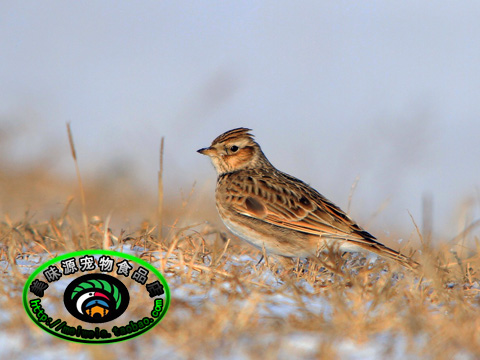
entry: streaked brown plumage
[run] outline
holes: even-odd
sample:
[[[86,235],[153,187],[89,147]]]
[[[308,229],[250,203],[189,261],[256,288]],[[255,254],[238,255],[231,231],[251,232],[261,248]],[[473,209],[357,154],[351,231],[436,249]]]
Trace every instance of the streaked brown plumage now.
[[[392,259],[409,268],[416,268],[418,264],[400,253],[377,242],[375,237],[360,227],[339,208],[314,189],[300,180],[276,169],[267,159],[247,128],[238,128],[226,132],[217,137],[208,148],[198,150],[200,154],[208,155],[217,171],[216,203],[219,214],[226,226],[235,234],[253,245],[270,253],[287,257],[315,257],[320,247],[330,246],[342,251],[358,251],[367,250],[384,257]]]

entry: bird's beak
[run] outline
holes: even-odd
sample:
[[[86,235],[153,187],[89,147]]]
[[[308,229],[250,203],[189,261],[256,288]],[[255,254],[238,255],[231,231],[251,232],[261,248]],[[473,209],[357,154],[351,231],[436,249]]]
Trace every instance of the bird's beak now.
[[[215,153],[215,149],[211,147],[207,147],[209,148],[204,148],[197,150],[198,153],[209,156],[213,155]]]

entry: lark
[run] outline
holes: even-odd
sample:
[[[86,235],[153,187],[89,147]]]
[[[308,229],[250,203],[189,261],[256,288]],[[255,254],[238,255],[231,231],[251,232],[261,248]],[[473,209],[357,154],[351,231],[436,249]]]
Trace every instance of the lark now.
[[[264,154],[248,128],[237,128],[226,132],[215,138],[209,147],[197,150],[201,154],[209,156],[218,174],[215,197],[218,213],[226,226],[236,235],[259,249],[264,249],[267,253],[292,258],[311,258],[319,256],[320,250],[330,248],[342,252],[363,252],[368,251],[393,260],[408,268],[416,268],[418,263],[377,241],[375,237],[355,223],[347,214],[317,191],[302,181],[275,168]]]

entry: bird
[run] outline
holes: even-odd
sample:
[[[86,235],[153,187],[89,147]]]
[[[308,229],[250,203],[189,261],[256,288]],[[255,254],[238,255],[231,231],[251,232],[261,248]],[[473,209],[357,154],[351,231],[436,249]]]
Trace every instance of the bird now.
[[[267,254],[278,255],[288,258],[318,258],[320,250],[329,248],[341,252],[370,252],[385,258],[393,260],[409,269],[415,269],[420,265],[408,257],[382,244],[371,234],[362,228],[337,206],[313,188],[304,182],[275,168],[267,158],[251,133],[251,129],[240,127],[228,131],[215,138],[209,147],[199,149],[197,152],[210,158],[217,173],[215,196],[218,213],[223,222],[232,233],[259,249],[264,250]]]

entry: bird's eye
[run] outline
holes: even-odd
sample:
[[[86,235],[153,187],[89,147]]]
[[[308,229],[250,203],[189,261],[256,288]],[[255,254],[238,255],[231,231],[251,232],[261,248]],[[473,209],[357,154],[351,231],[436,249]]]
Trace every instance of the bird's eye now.
[[[236,152],[239,148],[238,146],[234,145],[233,146],[232,145],[230,149],[232,152]]]

